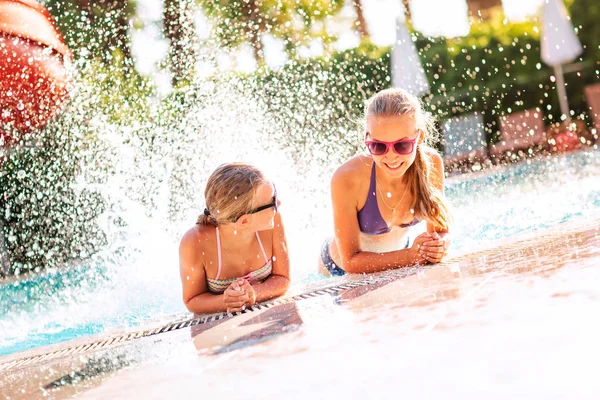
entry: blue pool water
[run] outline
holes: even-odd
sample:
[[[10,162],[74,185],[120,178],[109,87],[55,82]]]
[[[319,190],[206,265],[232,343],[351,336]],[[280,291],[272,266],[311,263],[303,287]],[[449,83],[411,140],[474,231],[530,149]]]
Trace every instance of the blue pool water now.
[[[153,234],[141,240],[135,237],[135,257],[121,259],[117,261],[94,260],[93,264],[78,265],[64,271],[50,271],[35,277],[0,285],[0,356],[41,346],[58,343],[82,336],[126,328],[157,320],[166,320],[185,311],[181,301],[177,263],[177,238],[162,234],[160,226],[149,226],[145,229]],[[542,161],[525,162],[484,172],[451,177],[446,182],[447,194],[454,208],[453,251],[466,252],[488,246],[499,240],[522,234],[535,235],[537,231],[555,225],[600,209],[600,151],[590,151],[555,157]],[[293,202],[294,195],[303,191],[302,187],[289,187],[286,194],[290,204],[286,212],[288,236],[291,252],[294,286],[299,287],[320,279],[315,273],[319,242],[331,232],[326,184],[320,180],[314,184],[322,186],[322,195],[311,198],[310,203],[303,196],[301,205]],[[307,222],[300,209],[312,209],[317,215],[308,221],[320,220],[328,223]]]

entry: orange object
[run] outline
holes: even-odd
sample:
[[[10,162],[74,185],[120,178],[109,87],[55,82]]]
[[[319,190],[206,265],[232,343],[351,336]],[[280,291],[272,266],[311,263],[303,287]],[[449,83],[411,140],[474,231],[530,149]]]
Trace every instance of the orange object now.
[[[56,115],[68,97],[68,76],[64,61],[70,57],[70,53],[47,10],[40,4],[32,0],[0,0],[0,124],[7,126],[19,132],[28,132],[41,128]],[[11,142],[11,137],[0,129],[0,145]]]
[[[578,136],[576,132],[566,131],[562,131],[554,135],[555,145],[555,150],[558,152],[565,152],[575,150],[582,146]]]
[[[591,146],[594,144],[595,138],[589,131],[585,122],[578,119],[574,119],[551,125],[548,130],[548,135],[551,139],[550,143],[552,151],[562,153],[576,150],[586,145]]]

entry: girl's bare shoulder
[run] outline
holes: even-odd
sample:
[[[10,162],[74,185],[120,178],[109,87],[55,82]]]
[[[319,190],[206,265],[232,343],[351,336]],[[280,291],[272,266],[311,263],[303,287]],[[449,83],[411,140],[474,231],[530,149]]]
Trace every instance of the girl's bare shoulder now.
[[[423,146],[423,151],[426,157],[428,157],[429,161],[433,163],[435,165],[441,165],[443,162],[442,156],[440,154],[437,150],[431,147],[427,146]]]
[[[373,162],[372,157],[364,154],[360,154],[351,158],[338,167],[332,177],[332,185],[336,183],[354,186],[370,176],[371,167]]]
[[[214,233],[215,227],[211,225],[196,224],[195,226],[186,231],[182,237],[180,244],[180,250],[196,252],[204,247],[213,240]]]
[[[443,190],[444,170],[443,159],[437,150],[427,146],[424,146],[423,150],[426,158],[427,157],[430,165],[432,165],[432,173],[431,175],[434,185],[442,190]]]

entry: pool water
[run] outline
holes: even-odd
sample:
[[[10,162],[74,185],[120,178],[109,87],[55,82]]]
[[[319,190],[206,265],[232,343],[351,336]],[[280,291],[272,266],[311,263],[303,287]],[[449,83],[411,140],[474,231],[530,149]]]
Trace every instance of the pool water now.
[[[142,227],[149,235],[132,237],[132,251],[136,256],[124,261],[96,258],[93,263],[73,266],[69,270],[47,272],[37,277],[0,284],[0,356],[92,334],[130,327],[158,320],[166,320],[186,312],[181,300],[177,254],[178,238],[172,236],[158,223],[150,221]],[[446,192],[454,208],[455,224],[453,228],[453,253],[468,253],[491,246],[495,243],[515,236],[532,237],[542,230],[600,210],[600,151],[586,151],[551,158],[541,161],[524,162],[488,171],[451,177],[446,182]],[[326,179],[308,179],[317,189],[311,196],[303,196],[304,186],[295,184],[285,187],[278,183],[283,201],[282,212],[286,221],[292,267],[293,289],[299,289],[321,279],[315,272],[319,246],[332,230]]]
[[[407,394],[417,398],[455,397],[468,398],[561,398],[597,399],[600,388],[595,366],[600,355],[600,325],[596,316],[600,310],[600,289],[596,283],[600,275],[600,213],[593,213],[544,230],[543,234],[524,240],[520,238],[506,239],[502,246],[455,257],[441,265],[397,270],[365,277],[348,275],[336,280],[337,290],[322,291],[287,303],[273,302],[268,306],[229,318],[218,319],[130,341],[113,341],[119,337],[84,340],[61,348],[58,354],[34,351],[33,362],[5,359],[4,373],[0,375],[0,398],[25,399],[44,397],[94,399],[117,398],[182,398],[199,391],[217,391],[231,399],[259,398],[264,399],[306,399],[319,392],[319,398],[388,396]],[[371,281],[359,286],[349,284],[352,280]]]

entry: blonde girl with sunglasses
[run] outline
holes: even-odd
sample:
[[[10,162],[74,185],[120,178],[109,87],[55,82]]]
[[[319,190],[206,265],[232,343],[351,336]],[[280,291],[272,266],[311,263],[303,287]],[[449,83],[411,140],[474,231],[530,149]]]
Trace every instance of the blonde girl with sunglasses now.
[[[193,228],[186,232],[181,241],[179,251],[181,280],[183,288],[183,301],[190,312],[201,314],[224,311],[235,312],[241,311],[259,302],[283,295],[289,287],[289,261],[286,240],[281,216],[278,210],[279,202],[275,188],[259,169],[249,164],[231,163],[219,166],[209,178],[205,190],[206,207]]]
[[[324,275],[343,275],[347,273],[370,273],[412,265],[428,263],[439,263],[446,253],[450,244],[449,232],[451,217],[443,191],[444,169],[442,159],[436,151],[427,145],[435,132],[432,119],[423,109],[419,99],[402,89],[387,89],[376,94],[367,102],[364,122],[365,126],[364,139],[368,154],[358,155],[348,160],[336,170],[331,180],[332,205],[334,217],[334,236],[325,241],[321,250],[319,269]],[[409,228],[420,223],[426,224],[426,232],[417,236],[410,244]]]

